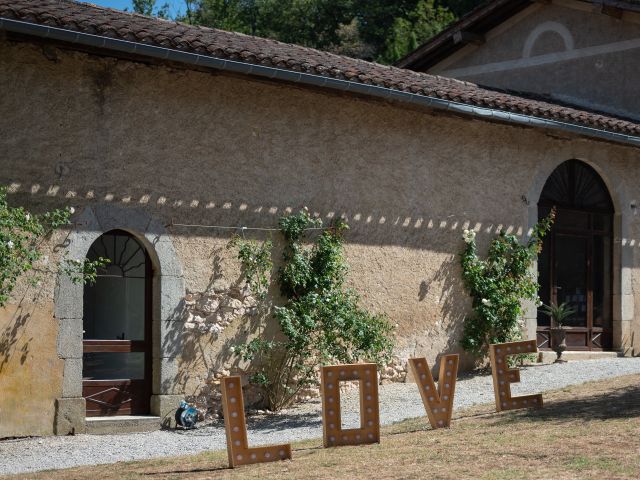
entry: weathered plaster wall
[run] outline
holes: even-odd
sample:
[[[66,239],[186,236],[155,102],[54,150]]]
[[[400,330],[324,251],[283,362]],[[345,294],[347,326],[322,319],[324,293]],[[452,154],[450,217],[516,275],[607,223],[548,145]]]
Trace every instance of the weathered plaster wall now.
[[[175,252],[186,292],[197,294],[222,281],[231,288],[240,281],[238,262],[226,247],[231,231],[179,226],[175,223],[262,227],[275,227],[281,214],[307,206],[327,221],[343,214],[351,224],[346,251],[351,268],[350,280],[370,309],[387,314],[397,325],[397,356],[425,355],[433,363],[437,354],[455,351],[469,302],[461,286],[458,259],[463,228],[476,228],[482,249],[500,228],[522,235],[531,224],[532,213],[544,180],[559,163],[572,157],[586,160],[604,174],[619,212],[622,257],[628,282],[617,285],[617,328],[640,332],[640,323],[634,319],[633,282],[638,281],[634,252],[640,235],[640,224],[629,207],[630,199],[640,198],[636,149],[582,139],[560,137],[539,131],[462,119],[365,100],[222,75],[168,69],[69,52],[26,44],[4,42],[0,44],[0,91],[11,93],[0,97],[0,183],[11,185],[11,201],[41,208],[73,204],[78,211],[73,236],[94,236],[119,221],[154,247],[153,232],[161,229]],[[202,395],[202,401],[215,389],[215,373],[229,367],[231,358],[229,347],[251,334],[250,318],[235,319],[221,332],[195,334],[178,308],[163,312],[164,292],[176,293],[177,283],[166,288],[156,279],[154,376],[162,395]],[[48,302],[53,301],[55,276],[43,279]],[[108,221],[86,222],[99,209]],[[270,233],[248,232],[250,238],[265,239]],[[136,227],[142,217],[153,221]]]
[[[58,328],[51,306],[36,307],[26,298],[22,305],[9,305],[0,311],[0,438],[12,436],[43,435],[51,434],[55,414],[54,399],[60,395],[63,374],[63,363],[56,354],[56,343]]]
[[[431,72],[488,86],[542,94],[563,101],[640,119],[640,98],[637,94],[637,79],[640,72],[640,14],[626,13],[619,19],[601,13],[589,4],[568,0],[546,5],[536,4],[498,27],[486,36],[486,43],[479,46],[469,45],[455,55],[432,68]]]

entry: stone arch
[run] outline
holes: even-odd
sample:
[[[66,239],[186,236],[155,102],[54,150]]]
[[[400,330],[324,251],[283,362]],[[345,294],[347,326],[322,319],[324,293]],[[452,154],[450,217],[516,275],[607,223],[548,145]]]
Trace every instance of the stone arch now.
[[[612,267],[613,273],[613,349],[621,349],[625,348],[626,337],[630,329],[630,325],[634,315],[634,303],[631,279],[631,270],[633,266],[633,253],[631,248],[624,248],[623,239],[630,237],[630,217],[633,213],[630,208],[630,200],[624,180],[613,172],[605,158],[598,159],[586,157],[582,155],[572,155],[565,158],[556,158],[543,162],[538,163],[534,177],[527,195],[527,216],[525,224],[531,229],[538,220],[538,203],[546,181],[556,168],[566,160],[573,159],[583,162],[593,168],[601,178],[607,188],[613,204],[614,214],[613,234],[614,238]],[[531,303],[526,307],[526,326],[528,338],[534,339],[536,327],[536,307]],[[534,268],[537,273],[538,268],[536,264]]]
[[[530,205],[537,204],[545,184],[548,178],[559,165],[570,159],[578,160],[592,167],[598,174],[603,181],[609,191],[615,212],[619,213],[627,202],[627,196],[622,181],[616,183],[613,181],[614,175],[607,165],[578,155],[570,158],[556,159],[544,164],[538,164],[535,175],[527,196]]]
[[[530,58],[534,45],[541,35],[547,32],[552,32],[558,34],[562,39],[564,43],[566,52],[574,49],[574,40],[570,32],[566,26],[558,22],[552,21],[548,21],[542,23],[533,29],[528,36],[525,42],[523,50],[522,58]]]
[[[66,256],[71,259],[83,260],[94,241],[105,232],[117,229],[127,231],[143,244],[149,255],[154,268],[152,317],[153,345],[151,413],[162,417],[167,409],[165,405],[174,403],[176,399],[175,380],[177,373],[177,356],[180,349],[181,314],[184,302],[185,290],[182,266],[173,246],[172,241],[163,224],[142,209],[121,207],[114,205],[96,205],[87,207],[74,219],[76,227],[69,235],[66,247]],[[65,275],[59,274],[55,294],[55,316],[58,322],[57,354],[64,362],[64,368],[61,397],[56,400],[56,416],[54,428],[56,434],[78,433],[84,431],[86,411],[82,394],[83,285],[76,285]]]

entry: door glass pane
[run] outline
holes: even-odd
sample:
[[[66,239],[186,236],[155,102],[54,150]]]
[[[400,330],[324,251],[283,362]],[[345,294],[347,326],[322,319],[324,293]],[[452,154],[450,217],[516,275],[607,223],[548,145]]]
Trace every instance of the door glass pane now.
[[[611,257],[609,253],[611,248],[610,237],[596,236],[594,240],[593,273],[593,323],[594,327],[609,327],[611,323],[611,264]]]
[[[556,284],[558,305],[566,302],[577,312],[563,322],[568,326],[587,327],[587,261],[588,243],[585,237],[556,234]]]
[[[87,257],[92,260],[102,257],[110,259],[110,263],[105,268],[99,269],[96,284],[85,286],[84,301],[84,339],[116,340],[145,340],[145,294],[146,280],[145,276],[147,259],[144,249],[134,238],[127,234],[114,232],[103,235],[93,244]]]
[[[144,379],[145,367],[145,356],[144,352],[127,352],[123,353],[107,352],[101,352],[97,353],[85,353],[83,356],[83,380],[105,380],[128,379]]]
[[[540,287],[538,295],[544,304],[549,305],[550,301],[551,288],[550,265],[551,254],[550,250],[551,244],[551,236],[547,235],[544,240],[542,250],[538,257],[538,280]],[[538,308],[537,321],[538,326],[550,326],[550,319],[548,315],[543,314],[541,310]]]
[[[145,312],[145,278],[130,278],[114,276],[99,276],[94,286],[85,286],[84,339],[129,340],[144,340]],[[107,273],[113,270],[108,268]]]
[[[607,214],[592,214],[593,222],[593,229],[595,230],[609,232],[611,231],[611,216]]]
[[[584,230],[589,229],[589,213],[564,210],[562,209],[557,209],[556,218],[554,224],[555,228],[564,228]]]

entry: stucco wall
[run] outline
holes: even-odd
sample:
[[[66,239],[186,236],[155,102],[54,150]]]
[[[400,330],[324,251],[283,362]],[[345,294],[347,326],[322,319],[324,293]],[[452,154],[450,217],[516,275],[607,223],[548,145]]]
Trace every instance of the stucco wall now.
[[[640,14],[627,12],[619,19],[601,13],[589,4],[568,0],[546,5],[536,4],[502,24],[486,35],[486,43],[480,46],[470,45],[432,68],[431,72],[488,86],[542,94],[562,101],[640,119],[640,99],[637,94],[637,79],[640,72]]]
[[[53,315],[51,306],[37,307],[24,301],[24,306],[10,305],[0,310],[0,438],[12,436],[44,435],[51,434],[55,411],[54,401],[60,394],[63,375],[63,363],[56,354],[56,347],[58,327]]]
[[[73,232],[100,230],[101,225],[130,224],[126,217],[147,218],[163,229],[183,270],[174,278],[183,281],[187,292],[202,292],[215,280],[236,284],[240,278],[234,252],[225,248],[231,231],[178,226],[174,223],[275,228],[280,215],[307,206],[327,221],[342,214],[350,222],[346,251],[351,268],[350,281],[371,310],[386,313],[397,326],[397,355],[401,358],[425,355],[433,363],[437,354],[456,351],[463,318],[470,304],[461,286],[458,259],[463,228],[476,228],[481,248],[502,228],[520,234],[527,232],[543,182],[559,162],[580,157],[596,167],[610,187],[618,212],[621,236],[618,257],[623,259],[627,282],[617,285],[617,321],[628,343],[635,302],[631,287],[639,279],[634,256],[640,225],[628,202],[640,197],[637,149],[531,130],[406,109],[399,106],[217,74],[174,70],[47,48],[46,57],[39,46],[0,42],[0,91],[11,93],[0,98],[0,183],[11,185],[10,201],[41,208],[73,204],[78,212]],[[229,347],[251,331],[248,319],[237,319],[218,336],[186,331],[183,318],[172,317],[157,306],[163,337],[155,339],[154,369],[163,371],[163,394],[210,394],[214,373],[229,364]],[[53,302],[55,276],[43,278],[44,304]],[[107,223],[86,220],[100,208],[111,215]],[[133,230],[153,248],[153,232]],[[268,233],[248,232],[247,237],[262,239],[272,236]],[[164,295],[160,284],[156,296]]]

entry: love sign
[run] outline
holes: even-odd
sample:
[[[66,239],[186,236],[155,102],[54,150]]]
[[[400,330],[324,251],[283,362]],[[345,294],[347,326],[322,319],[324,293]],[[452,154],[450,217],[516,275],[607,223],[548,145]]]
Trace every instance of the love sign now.
[[[321,368],[321,383],[323,438],[324,447],[380,443],[380,424],[377,368],[376,364],[350,364],[344,365],[325,366]],[[223,377],[221,382],[223,406],[229,463],[231,468],[240,465],[291,459],[291,446],[286,444],[250,448],[248,442],[240,376]],[[431,425],[433,429],[450,427],[459,360],[458,354],[444,355],[441,359],[437,389],[426,358],[410,358],[409,362]],[[519,369],[508,367],[508,356],[537,352],[535,340],[499,344],[489,346],[496,406],[497,411],[525,408],[539,408],[543,406],[542,394],[512,397],[509,385],[520,381]],[[340,382],[357,381],[360,395],[360,428],[343,430],[340,401]]]

